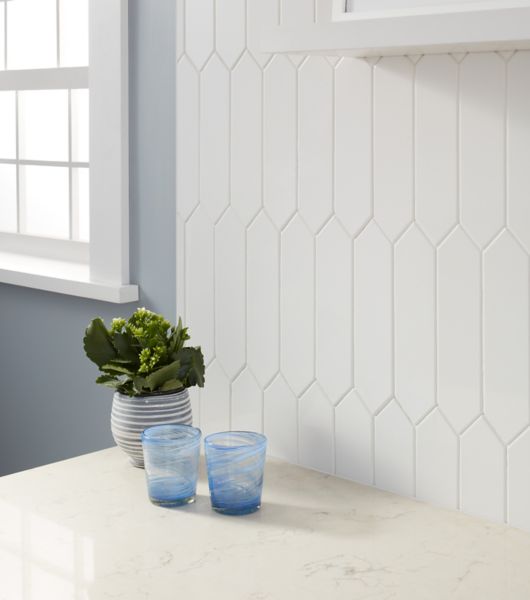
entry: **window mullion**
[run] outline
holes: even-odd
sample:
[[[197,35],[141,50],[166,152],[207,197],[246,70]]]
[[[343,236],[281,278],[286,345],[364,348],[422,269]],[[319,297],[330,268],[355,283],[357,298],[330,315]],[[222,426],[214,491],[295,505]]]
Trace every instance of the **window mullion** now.
[[[62,68],[30,69],[24,70],[9,70],[0,72],[0,91],[27,90],[77,89],[89,89],[89,71],[88,67],[64,67]]]

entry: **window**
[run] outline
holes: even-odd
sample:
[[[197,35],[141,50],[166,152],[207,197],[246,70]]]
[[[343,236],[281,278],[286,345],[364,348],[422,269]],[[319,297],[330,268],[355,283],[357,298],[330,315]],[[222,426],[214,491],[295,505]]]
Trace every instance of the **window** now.
[[[128,207],[127,0],[0,0],[0,281],[117,302],[136,301],[139,292],[128,280]]]

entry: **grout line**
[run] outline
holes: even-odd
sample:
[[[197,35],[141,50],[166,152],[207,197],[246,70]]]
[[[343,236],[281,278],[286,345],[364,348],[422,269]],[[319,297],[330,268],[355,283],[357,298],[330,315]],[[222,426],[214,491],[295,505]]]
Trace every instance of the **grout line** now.
[[[508,63],[503,61],[504,75],[504,116],[503,121],[504,133],[504,137],[503,141],[504,145],[503,151],[504,151],[503,171],[504,183],[504,197],[503,208],[504,226],[508,229],[509,203],[509,190],[508,167],[509,163],[508,156],[508,135],[509,137],[508,128],[508,110],[509,92]]]
[[[186,55],[187,51],[187,29],[186,25],[187,15],[187,0],[181,0],[183,8],[182,11],[182,16],[183,22],[182,26],[180,30],[182,34],[182,49],[183,51],[181,56],[179,59]]]
[[[376,486],[376,435],[375,420],[376,418],[374,414],[370,414],[371,424],[371,446],[370,450],[372,463],[372,485]]]
[[[461,166],[462,156],[462,121],[461,98],[461,63],[457,63],[456,108],[456,164],[457,178],[456,182],[457,210],[457,226],[461,226],[462,220],[462,170]]]
[[[456,494],[456,502],[458,510],[462,510],[463,499],[462,498],[462,476],[461,453],[461,436],[457,434],[456,439],[457,443],[456,464],[456,487],[457,485]]]
[[[481,366],[480,373],[481,371],[480,384],[480,410],[482,414],[484,414],[485,406],[485,377],[486,356],[485,333],[485,283],[485,259],[484,252],[480,251],[480,288],[481,292],[480,309],[480,338]]]
[[[504,458],[504,483],[505,481],[503,498],[504,506],[504,511],[503,515],[504,523],[508,523],[509,512],[508,509],[508,500],[509,502],[508,493],[508,471],[509,467],[508,460],[508,448],[505,444],[503,449],[504,453],[503,460]]]
[[[369,221],[375,218],[375,65],[370,65],[370,92],[371,96],[370,103],[370,192],[371,212]]]
[[[417,121],[417,70],[417,66],[415,62],[412,61],[412,88],[411,101],[412,117],[411,122],[412,132],[411,136],[412,154],[411,166],[412,166],[412,183],[411,187],[412,199],[412,224],[415,224],[417,220]]]

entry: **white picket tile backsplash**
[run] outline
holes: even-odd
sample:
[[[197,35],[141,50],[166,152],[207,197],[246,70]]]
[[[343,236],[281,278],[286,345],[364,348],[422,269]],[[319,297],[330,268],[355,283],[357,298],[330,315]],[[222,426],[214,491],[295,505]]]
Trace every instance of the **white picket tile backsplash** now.
[[[280,20],[277,2],[265,0],[178,0],[177,126],[178,310],[203,348],[207,363],[207,387],[191,396],[195,418],[205,433],[228,428],[264,430],[272,454],[316,469],[530,530],[530,391],[529,387],[530,221],[530,52],[383,58],[379,60],[270,55],[259,52],[260,26]]]

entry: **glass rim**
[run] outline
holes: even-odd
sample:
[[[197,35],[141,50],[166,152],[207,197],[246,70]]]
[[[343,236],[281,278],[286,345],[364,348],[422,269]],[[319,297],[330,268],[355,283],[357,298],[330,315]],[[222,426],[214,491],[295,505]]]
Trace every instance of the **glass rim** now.
[[[223,450],[227,451],[245,448],[254,448],[267,445],[267,437],[260,433],[251,431],[235,430],[233,431],[223,431],[210,434],[204,438],[205,447],[207,446],[216,450]],[[234,434],[244,436],[253,440],[253,443],[248,444],[226,445],[216,443],[216,439],[222,439],[227,436]]]
[[[154,425],[143,430],[141,434],[141,442],[156,445],[165,445],[169,446],[176,445],[183,447],[200,444],[202,433],[200,429],[191,425],[181,424],[175,424],[170,423],[164,424]],[[152,434],[160,430],[172,430],[175,432],[184,432],[192,434],[186,439],[177,440],[173,439],[151,437]]]

